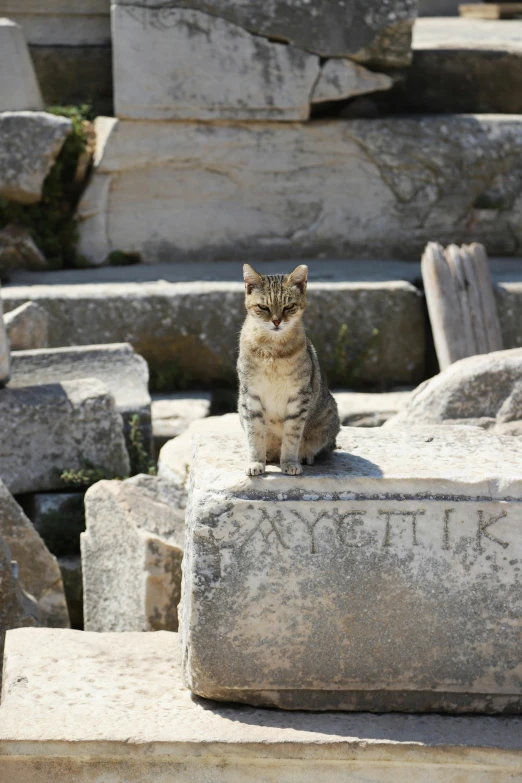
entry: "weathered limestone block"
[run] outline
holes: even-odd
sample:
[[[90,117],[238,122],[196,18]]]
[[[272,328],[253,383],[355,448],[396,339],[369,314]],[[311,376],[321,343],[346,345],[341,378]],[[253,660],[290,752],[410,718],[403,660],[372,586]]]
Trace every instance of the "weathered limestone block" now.
[[[235,385],[236,342],[233,336],[239,333],[244,316],[244,286],[242,282],[232,283],[220,282],[171,283],[159,282],[49,285],[8,287],[2,294],[6,311],[28,300],[37,301],[50,316],[49,341],[52,346],[77,346],[121,340],[130,342],[153,370],[179,373],[179,377],[188,376],[194,384],[211,385],[217,381]],[[398,280],[385,282],[337,283],[313,283],[309,285],[309,303],[305,320],[331,385],[364,384],[417,384],[425,378],[425,315],[422,295],[412,284]]]
[[[28,229],[15,225],[9,225],[0,231],[0,272],[5,276],[17,269],[45,269],[47,266],[47,261],[35,243]]]
[[[22,26],[27,42],[39,46],[92,46],[110,43],[110,0],[76,0],[72,3],[68,0],[0,0],[0,14],[8,16]]]
[[[184,529],[184,513],[177,508],[177,492],[171,485],[154,476],[139,476],[124,482],[99,482],[88,490],[85,497],[86,521],[87,531],[81,535],[85,629],[93,631],[144,631],[177,630],[178,624],[177,606],[180,598]]]
[[[18,111],[18,112],[5,111],[0,114],[0,197],[26,204],[38,202],[41,198],[43,183],[72,128],[72,123],[69,119],[41,112]]]
[[[408,65],[410,56],[411,30],[417,11],[415,0],[396,0],[385,4],[376,0],[313,0],[307,3],[294,0],[280,0],[276,3],[261,3],[256,0],[174,0],[155,0],[153,5],[144,0],[140,3],[135,0],[116,0],[116,5],[134,7],[134,12],[144,29],[150,26],[160,26],[168,29],[176,25],[177,8],[190,8],[226,19],[253,33],[289,43],[324,57],[339,57],[348,56],[358,61],[380,66],[399,67]]]
[[[382,393],[365,393],[350,391],[337,391],[333,393],[338,407],[341,424],[346,426],[379,427],[404,407],[411,393],[408,389]]]
[[[79,207],[81,252],[93,263],[102,263],[113,250],[137,253],[147,262],[210,259],[258,259],[311,258],[322,254],[334,258],[419,258],[425,244],[436,236],[440,244],[482,242],[491,254],[512,255],[522,241],[522,121],[517,117],[434,116],[426,117],[291,123],[172,123],[137,121],[112,122],[98,153],[96,172]]]
[[[35,600],[23,591],[18,580],[17,573],[18,569],[10,550],[0,534],[0,664],[2,663],[3,658],[5,635],[8,630],[24,627],[28,627],[40,625],[41,619],[40,610]],[[2,670],[0,666],[0,684],[2,677]]]
[[[3,318],[11,349],[15,351],[46,348],[48,344],[48,325],[49,319],[46,311],[35,302],[27,302],[11,312],[5,314]]]
[[[359,95],[390,89],[393,84],[392,78],[385,74],[375,73],[347,59],[330,59],[322,66],[319,78],[312,93],[311,102],[316,103],[345,99]]]
[[[408,779],[426,783],[511,783],[522,775],[522,720],[518,717],[342,714],[314,713],[284,713],[233,705],[221,705],[196,699],[182,686],[177,635],[170,633],[81,633],[70,631],[21,629],[7,633],[4,686],[0,711],[1,783],[49,782],[131,780],[135,783],[161,783],[262,781],[269,783],[364,781],[375,783],[402,783]]]
[[[75,347],[16,351],[12,352],[11,377],[10,387],[14,388],[39,384],[49,384],[77,380],[88,377],[97,379],[107,386],[115,401],[117,409],[123,417],[126,435],[129,431],[131,418],[137,414],[145,448],[150,451],[152,434],[150,399],[148,388],[149,375],[147,363],[127,342],[103,345],[91,345]],[[94,317],[88,309],[85,315],[87,322]]]
[[[23,32],[21,27],[12,20],[5,18],[0,18],[0,112],[8,111],[43,110],[42,98]],[[0,14],[5,13],[0,5]]]
[[[115,106],[116,114],[122,118],[161,120],[170,119],[201,120],[224,119],[287,120],[308,119],[310,96],[320,72],[319,58],[294,47],[272,42],[258,36],[254,36],[229,21],[196,10],[171,8],[168,13],[168,24],[164,23],[165,10],[150,8],[145,10],[149,17],[147,24],[143,20],[144,7],[115,5],[113,11],[113,39]]]
[[[263,479],[246,478],[244,441],[229,436],[196,437],[188,506],[180,624],[185,682],[194,692],[205,697],[292,709],[330,709],[384,711],[517,712],[522,709],[522,672],[519,661],[519,622],[522,600],[520,561],[522,554],[522,445],[517,439],[492,436],[474,427],[429,428],[392,430],[344,428],[337,441],[341,449],[294,480],[274,466]]]
[[[21,588],[35,598],[40,610],[42,624],[51,627],[70,627],[63,584],[56,558],[49,552],[42,539],[4,484],[0,480],[0,538],[4,540],[18,566],[18,576]]]
[[[480,426],[501,435],[522,434],[522,348],[469,357],[456,362],[414,390],[400,412],[386,423],[386,427],[441,424],[470,424]]]
[[[64,484],[60,477],[63,471],[78,471],[88,467],[96,469],[111,477],[129,475],[129,460],[124,440],[122,418],[116,409],[113,397],[105,385],[92,377],[58,383],[0,390],[0,420],[4,423],[0,448],[0,478],[12,493],[25,493],[63,488]]]
[[[209,417],[212,393],[198,392],[181,392],[177,393],[153,395],[151,407],[153,436],[156,454],[166,442],[181,435],[190,425],[194,421]]]
[[[0,390],[9,379],[10,373],[10,351],[7,333],[3,318],[3,308],[2,299],[0,296]]]
[[[50,551],[58,557],[80,554],[80,535],[85,529],[84,490],[75,492],[57,492],[33,493],[29,495],[19,496],[18,500],[37,531]]]

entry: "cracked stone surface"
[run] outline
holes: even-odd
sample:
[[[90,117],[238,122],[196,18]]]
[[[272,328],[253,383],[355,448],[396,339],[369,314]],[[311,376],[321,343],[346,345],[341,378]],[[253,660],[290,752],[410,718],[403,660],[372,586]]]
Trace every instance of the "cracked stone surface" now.
[[[5,111],[0,114],[0,197],[26,204],[37,203],[41,198],[43,183],[61,150],[66,138],[72,130],[72,120],[42,112],[24,111]]]
[[[520,712],[522,705],[519,620],[522,603],[522,540],[519,534],[522,517],[522,444],[518,439],[491,435],[475,427],[433,427],[385,429],[341,428],[337,450],[297,477],[284,476],[276,465],[262,477],[245,476],[245,439],[215,433],[195,436],[187,515],[180,626],[185,682],[198,696],[289,709],[397,711]]]
[[[408,65],[410,57],[411,31],[417,9],[416,0],[393,0],[389,3],[378,0],[282,0],[262,2],[255,0],[146,0],[138,4],[133,0],[116,0],[116,5],[137,6],[142,27],[155,26],[170,30],[176,23],[176,13],[178,8],[190,8],[226,19],[253,33],[291,44],[324,57],[350,57],[361,62],[379,66],[400,67]]]
[[[184,539],[184,511],[179,510],[179,494],[173,485],[155,476],[141,475],[125,481],[102,481],[90,488],[85,495],[86,532],[81,535],[82,566],[84,590],[84,618],[86,631],[141,631],[178,630],[178,606],[181,589],[181,567]]]
[[[35,599],[38,605],[41,624],[51,627],[69,628],[69,620],[62,579],[56,558],[49,552],[42,539],[4,484],[0,480],[0,537],[10,549],[12,559],[18,563],[18,579],[21,589]],[[0,582],[3,577],[0,571]]]
[[[332,258],[419,258],[425,244],[436,236],[440,244],[482,242],[491,254],[512,255],[522,243],[522,122],[518,117],[476,115],[294,123],[166,123],[139,121],[111,121],[100,146],[96,171],[79,207],[81,250],[93,263],[101,263],[113,249],[139,253],[145,262],[209,259],[274,259],[315,257],[323,253]]]

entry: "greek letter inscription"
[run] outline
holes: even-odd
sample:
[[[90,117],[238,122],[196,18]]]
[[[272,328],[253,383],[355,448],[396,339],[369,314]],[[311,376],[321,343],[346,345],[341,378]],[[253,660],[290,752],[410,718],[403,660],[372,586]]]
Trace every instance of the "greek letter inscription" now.
[[[490,517],[486,522],[484,516],[484,511],[478,509],[477,513],[478,515],[477,540],[477,548],[480,553],[485,552],[482,543],[482,539],[486,538],[499,545],[504,549],[508,547],[510,543],[500,540],[491,534],[488,529],[490,526],[507,516],[507,512],[505,511],[495,517]]]
[[[379,516],[385,516],[386,520],[385,525],[385,529],[383,542],[383,546],[387,547],[391,546],[391,537],[392,533],[391,528],[391,517],[394,517],[411,518],[412,524],[412,546],[418,546],[417,533],[417,517],[425,514],[426,513],[424,509],[418,509],[413,511],[399,511],[379,510]]]

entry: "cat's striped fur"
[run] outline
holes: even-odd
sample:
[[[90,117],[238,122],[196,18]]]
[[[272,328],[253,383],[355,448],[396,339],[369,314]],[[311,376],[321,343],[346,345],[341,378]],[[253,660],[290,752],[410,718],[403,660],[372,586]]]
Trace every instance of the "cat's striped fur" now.
[[[248,464],[246,469],[247,475],[259,475],[265,471],[266,462],[280,462],[282,471],[292,476],[302,473],[301,463],[313,464],[314,458],[321,452],[334,449],[336,437],[340,428],[337,407],[324,379],[314,347],[306,335],[302,320],[306,304],[307,266],[301,265],[289,275],[260,275],[250,265],[244,264],[247,316],[241,332],[238,364],[239,386],[239,413],[242,426],[246,433],[248,445]]]

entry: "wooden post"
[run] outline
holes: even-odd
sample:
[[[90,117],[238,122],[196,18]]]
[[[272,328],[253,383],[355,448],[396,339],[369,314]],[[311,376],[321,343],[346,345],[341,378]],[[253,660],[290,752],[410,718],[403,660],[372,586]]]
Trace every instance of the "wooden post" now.
[[[477,243],[466,246],[449,245],[445,251],[440,244],[431,242],[427,246],[422,258],[421,267],[429,315],[438,359],[441,370],[458,360],[469,356],[503,349],[502,338],[489,271],[487,256],[484,247]]]

